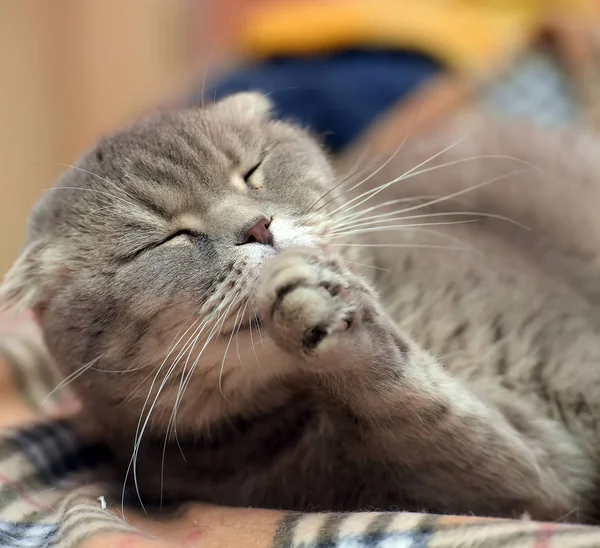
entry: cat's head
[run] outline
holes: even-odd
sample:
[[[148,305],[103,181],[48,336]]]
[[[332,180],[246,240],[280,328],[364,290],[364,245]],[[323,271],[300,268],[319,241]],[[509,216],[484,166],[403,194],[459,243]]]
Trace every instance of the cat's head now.
[[[177,385],[186,359],[188,374],[209,333],[215,341],[226,342],[232,329],[250,330],[249,320],[254,319],[253,288],[263,264],[283,247],[323,245],[327,239],[327,207],[320,208],[331,196],[315,205],[332,184],[332,168],[316,143],[303,130],[270,118],[270,104],[263,96],[251,93],[232,96],[204,109],[185,110],[156,114],[102,140],[60,179],[56,187],[45,194],[32,215],[26,247],[5,280],[2,298],[19,307],[33,308],[54,358],[67,374],[92,364],[76,383],[80,388],[101,391],[106,405],[119,404],[127,397],[145,398],[159,366],[165,363],[159,382],[178,356]],[[215,368],[222,371],[223,346],[199,360],[194,375],[210,377],[211,390],[216,390]],[[195,348],[184,346],[200,332]],[[126,372],[111,375],[102,369]],[[258,342],[258,325],[253,334]]]

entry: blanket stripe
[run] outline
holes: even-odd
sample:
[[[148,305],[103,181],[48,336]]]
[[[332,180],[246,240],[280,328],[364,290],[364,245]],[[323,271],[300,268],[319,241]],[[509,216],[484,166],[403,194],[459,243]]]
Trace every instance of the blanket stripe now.
[[[599,530],[594,527],[554,524],[542,524],[531,521],[504,520],[402,513],[366,513],[362,514],[321,514],[310,516],[299,514],[288,514],[280,521],[273,544],[274,548],[390,548],[408,547],[413,548],[443,548],[447,547],[492,548],[514,547],[533,548],[555,548],[600,547]]]

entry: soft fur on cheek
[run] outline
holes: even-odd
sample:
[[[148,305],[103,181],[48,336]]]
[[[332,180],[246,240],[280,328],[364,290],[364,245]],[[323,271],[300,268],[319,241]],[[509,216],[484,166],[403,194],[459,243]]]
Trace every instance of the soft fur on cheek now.
[[[127,328],[116,331],[111,338],[105,357],[112,362],[118,362],[124,356],[128,357],[126,365],[130,368],[150,369],[165,362],[170,357],[175,358],[183,349],[183,345],[193,333],[193,328],[197,320],[196,307],[189,303],[180,302],[172,303],[153,313],[144,314],[142,308],[138,307],[127,314],[129,321]]]
[[[177,426],[183,430],[203,427],[234,412],[247,409],[258,389],[268,386],[277,376],[285,371],[287,358],[273,359],[277,352],[258,324],[247,291],[251,285],[230,288],[229,279],[225,277],[212,297],[199,310],[179,299],[177,303],[146,321],[142,319],[130,323],[128,329],[115,331],[108,339],[108,350],[103,356],[103,368],[117,367],[124,359],[131,374],[120,376],[121,388],[126,394],[127,405],[141,415],[146,399],[152,403],[153,409],[151,423],[163,429],[176,408]],[[110,389],[109,383],[104,382],[103,388]],[[230,320],[223,322],[225,313]]]
[[[112,338],[110,351],[111,361],[125,354],[134,367],[165,368],[161,376],[167,373],[171,367],[178,371],[186,367],[195,369],[195,375],[200,379],[222,364],[225,354],[223,346],[228,342],[226,335],[247,325],[253,317],[251,300],[257,265],[261,257],[253,257],[252,250],[261,256],[262,246],[248,246],[244,254],[239,247],[219,263],[208,265],[190,262],[176,261],[157,279],[155,275],[157,258],[148,258],[148,264],[133,265],[119,274],[113,287],[120,309],[119,325],[128,325]],[[148,267],[144,272],[140,271],[143,267]]]
[[[92,408],[107,405],[122,406],[124,424],[128,421],[135,422],[152,407],[149,426],[163,432],[176,408],[178,426],[183,429],[203,426],[247,405],[255,387],[267,383],[274,373],[259,363],[271,364],[269,359],[271,347],[255,324],[252,331],[243,331],[232,347],[229,337],[221,333],[228,327],[219,321],[223,312],[236,302],[226,290],[228,282],[226,278],[220,285],[213,299],[208,299],[204,307],[195,306],[191,293],[181,292],[168,308],[161,299],[162,310],[145,316],[143,304],[148,295],[133,296],[126,300],[118,300],[107,291],[87,292],[78,287],[66,288],[51,304],[42,327],[51,352],[65,377],[86,369],[84,373],[76,378],[72,385],[80,398]],[[223,304],[211,317],[210,307],[220,299]],[[95,417],[102,422],[102,413]]]

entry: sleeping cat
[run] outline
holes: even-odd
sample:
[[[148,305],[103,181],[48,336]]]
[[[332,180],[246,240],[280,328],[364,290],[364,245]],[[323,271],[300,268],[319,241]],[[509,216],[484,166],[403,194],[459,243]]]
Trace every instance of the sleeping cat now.
[[[4,281],[3,297],[12,306],[33,308],[51,355],[83,401],[85,420],[98,426],[115,459],[119,480],[144,504],[199,500],[219,504],[307,510],[397,509],[516,517],[527,511],[535,519],[586,519],[594,513],[599,461],[600,330],[598,288],[600,225],[596,212],[600,191],[586,157],[596,145],[590,140],[563,150],[558,139],[490,127],[443,151],[453,131],[408,145],[380,166],[340,180],[316,142],[301,129],[272,118],[267,98],[250,93],[231,96],[209,107],[157,113],[100,141],[41,201],[32,215],[26,248]]]

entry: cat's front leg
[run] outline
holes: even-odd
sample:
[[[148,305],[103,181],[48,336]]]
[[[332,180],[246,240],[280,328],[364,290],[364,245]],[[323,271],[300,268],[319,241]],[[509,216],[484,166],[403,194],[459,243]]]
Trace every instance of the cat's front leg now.
[[[559,426],[531,415],[527,409],[495,397],[493,392],[476,394],[450,375],[408,336],[400,331],[384,310],[372,289],[353,274],[338,260],[324,257],[316,250],[287,250],[265,266],[256,292],[262,319],[271,338],[302,369],[354,414],[357,432],[353,439],[362,444],[367,460],[374,459],[390,467],[390,487],[398,486],[399,504],[407,492],[425,508],[430,510],[498,515],[516,515],[526,512],[538,519],[557,519],[576,512],[580,494],[587,490],[590,472],[586,459]]]

